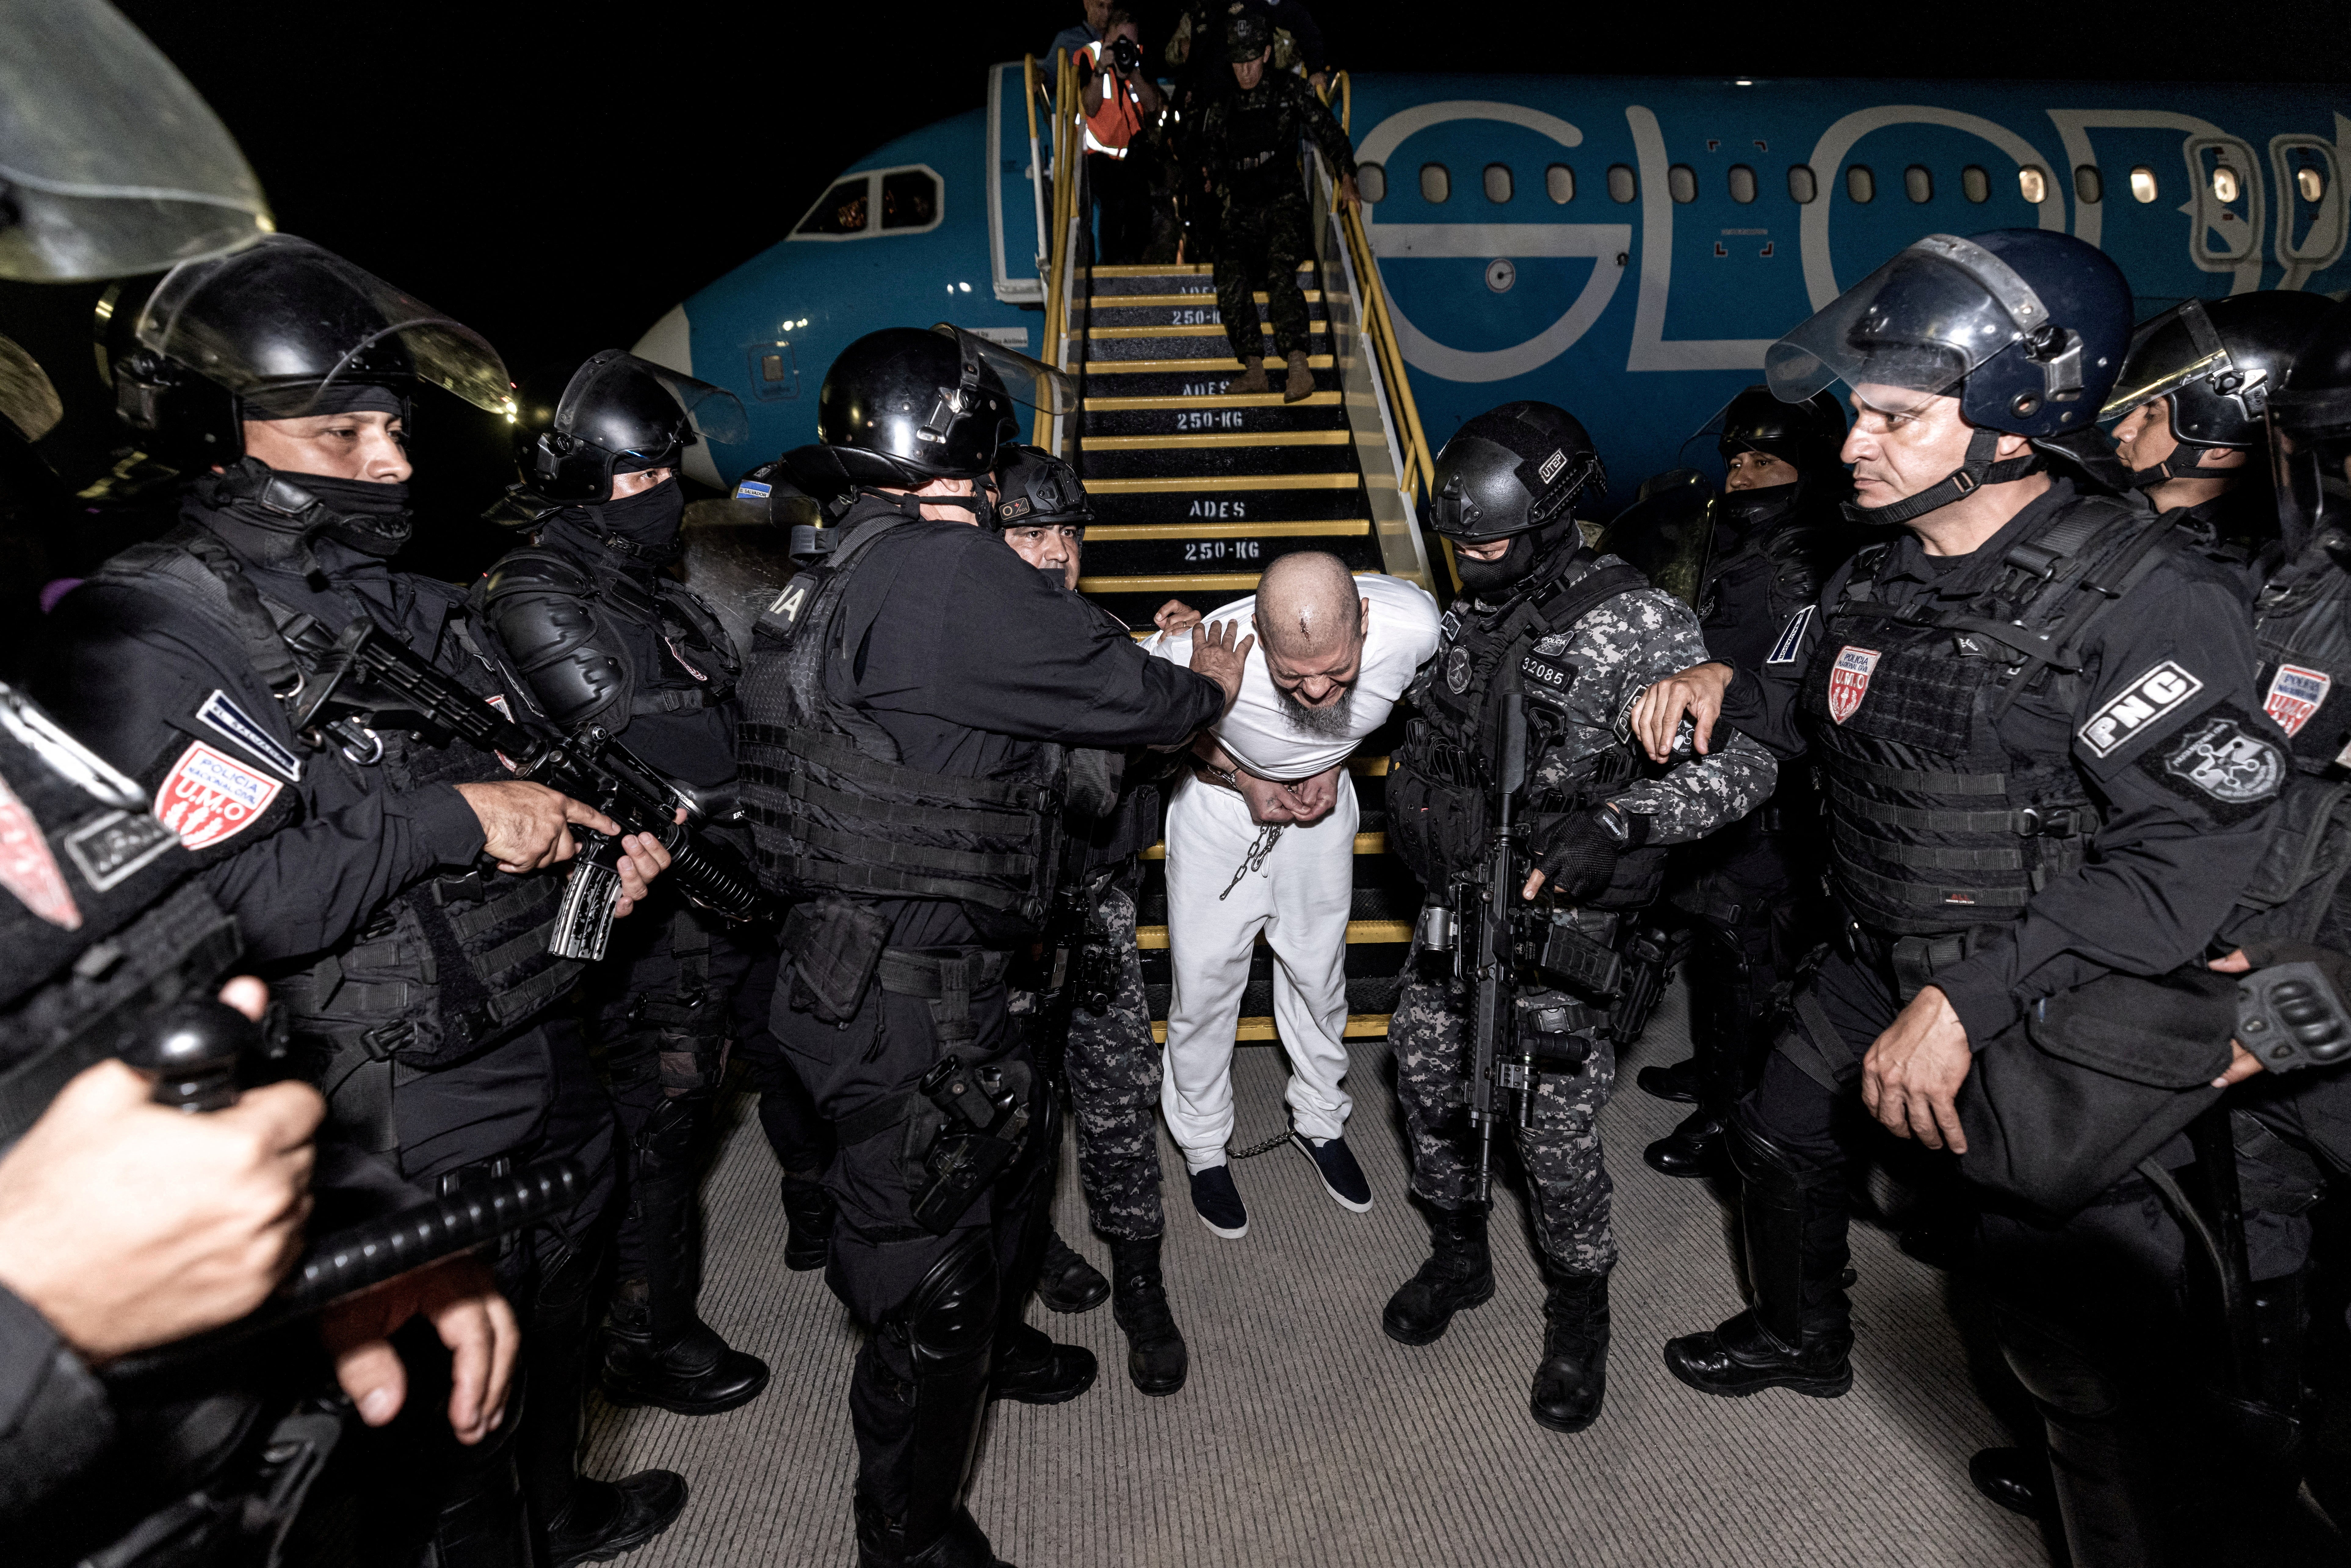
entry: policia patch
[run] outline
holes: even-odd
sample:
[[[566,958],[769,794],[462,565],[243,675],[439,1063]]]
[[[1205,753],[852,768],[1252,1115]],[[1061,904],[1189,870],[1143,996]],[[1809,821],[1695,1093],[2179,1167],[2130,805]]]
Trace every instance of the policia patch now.
[[[2288,772],[2283,750],[2258,733],[2250,716],[2223,703],[2189,722],[2178,734],[2154,745],[2138,759],[2137,768],[2170,792],[2199,804],[2220,824],[2244,821],[2276,798]]]

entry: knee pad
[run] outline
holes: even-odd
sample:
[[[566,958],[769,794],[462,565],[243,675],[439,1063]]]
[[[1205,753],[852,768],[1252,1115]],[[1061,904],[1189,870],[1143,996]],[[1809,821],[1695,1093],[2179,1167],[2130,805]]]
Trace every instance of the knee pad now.
[[[976,1227],[958,1235],[919,1282],[896,1317],[895,1325],[904,1336],[918,1372],[957,1368],[985,1356],[992,1342],[1001,1296],[989,1229]]]

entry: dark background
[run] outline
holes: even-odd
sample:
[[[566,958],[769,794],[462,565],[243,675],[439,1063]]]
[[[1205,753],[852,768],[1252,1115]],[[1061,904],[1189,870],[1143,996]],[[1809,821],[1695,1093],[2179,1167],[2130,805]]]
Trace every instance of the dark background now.
[[[281,227],[345,255],[486,334],[528,388],[605,346],[628,346],[671,306],[781,236],[840,170],[889,137],[984,103],[984,64],[1041,50],[1080,12],[1077,0],[962,5],[789,0],[784,5],[422,5],[331,7],[117,0],[220,113],[260,177]],[[1372,5],[1311,0],[1335,64],[1360,71],[1491,70],[1596,75],[1832,76],[2213,80],[2351,80],[2351,0],[2274,0],[2261,6],[2171,0],[2034,6],[1912,3]],[[92,288],[0,287],[0,326],[44,361],[76,412],[44,450],[77,481],[99,470],[118,435],[88,342]],[[508,475],[496,434],[438,401],[419,412],[419,512],[472,515]],[[1137,5],[1153,57],[1178,10],[1173,0]],[[483,541],[465,531],[417,567],[457,571]]]

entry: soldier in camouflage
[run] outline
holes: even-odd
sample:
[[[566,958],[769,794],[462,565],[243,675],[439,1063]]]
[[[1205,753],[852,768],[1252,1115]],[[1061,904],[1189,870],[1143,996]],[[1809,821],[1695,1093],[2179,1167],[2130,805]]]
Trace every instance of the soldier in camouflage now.
[[[1389,782],[1389,841],[1421,879],[1433,905],[1453,906],[1455,882],[1483,861],[1497,791],[1488,784],[1502,692],[1515,685],[1526,694],[1529,774],[1512,810],[1531,828],[1521,898],[1546,897],[1552,924],[1612,946],[1625,934],[1626,915],[1656,896],[1666,846],[1692,841],[1742,818],[1771,793],[1777,765],[1760,745],[1724,745],[1698,758],[1686,732],[1671,762],[1647,765],[1633,748],[1624,717],[1642,691],[1705,647],[1693,612],[1617,559],[1589,550],[1572,516],[1576,494],[1605,486],[1601,462],[1579,423],[1549,404],[1516,402],[1468,421],[1440,455],[1433,482],[1435,527],[1454,541],[1464,591],[1445,617],[1443,640],[1408,693],[1417,711]],[[1571,1434],[1591,1426],[1602,1410],[1609,1327],[1606,1281],[1616,1257],[1597,1122],[1616,1071],[1604,990],[1522,988],[1515,999],[1536,1064],[1530,1113],[1517,1134],[1549,1276],[1544,1351],[1531,1389],[1530,1414],[1543,1427]],[[1423,963],[1416,938],[1389,1029],[1414,1163],[1413,1191],[1433,1210],[1433,1255],[1388,1302],[1382,1325],[1399,1343],[1426,1345],[1443,1334],[1455,1312],[1489,1300],[1494,1288],[1477,1151],[1466,1113],[1473,998]]]
[[[1264,368],[1264,342],[1251,296],[1260,287],[1266,290],[1277,355],[1287,362],[1284,401],[1300,401],[1313,392],[1306,303],[1294,276],[1301,262],[1313,256],[1311,212],[1294,157],[1300,140],[1311,139],[1338,181],[1340,202],[1356,206],[1355,161],[1347,136],[1309,85],[1294,74],[1270,69],[1270,26],[1262,16],[1245,10],[1229,22],[1228,54],[1238,89],[1209,104],[1198,139],[1209,185],[1222,206],[1213,260],[1219,314],[1244,374],[1227,388],[1233,393],[1265,393],[1272,391]]]

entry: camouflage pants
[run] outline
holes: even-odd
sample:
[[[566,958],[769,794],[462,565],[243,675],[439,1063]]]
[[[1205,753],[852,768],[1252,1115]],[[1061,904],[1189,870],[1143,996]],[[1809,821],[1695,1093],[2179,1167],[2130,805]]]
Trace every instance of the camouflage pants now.
[[[1613,1186],[1604,1162],[1597,1121],[1614,1082],[1615,1061],[1613,1045],[1604,1040],[1575,1076],[1542,1075],[1530,1127],[1520,1129],[1506,1121],[1495,1130],[1497,1138],[1515,1133],[1534,1206],[1537,1232],[1548,1261],[1556,1269],[1584,1274],[1605,1273],[1617,1259],[1611,1223]],[[1416,942],[1389,1026],[1389,1040],[1396,1059],[1396,1085],[1413,1154],[1413,1191],[1437,1208],[1455,1209],[1475,1202],[1479,1145],[1467,1119],[1468,1005],[1455,997],[1447,981],[1421,978]]]
[[[1162,1079],[1162,1047],[1155,1041],[1135,943],[1136,908],[1131,893],[1114,883],[1107,887],[1089,915],[1089,939],[1107,944],[1118,961],[1116,986],[1110,1007],[1099,1015],[1080,1006],[1072,1010],[1064,1066],[1076,1129],[1080,1176],[1095,1229],[1109,1239],[1131,1240],[1158,1236],[1164,1227],[1156,1115]]]
[[[1242,361],[1264,357],[1263,339],[1252,295],[1261,286],[1268,294],[1267,318],[1273,329],[1276,357],[1285,359],[1292,352],[1310,351],[1308,307],[1295,278],[1299,263],[1312,256],[1311,214],[1302,195],[1278,199],[1261,207],[1226,206],[1213,256],[1217,308],[1235,357]]]

